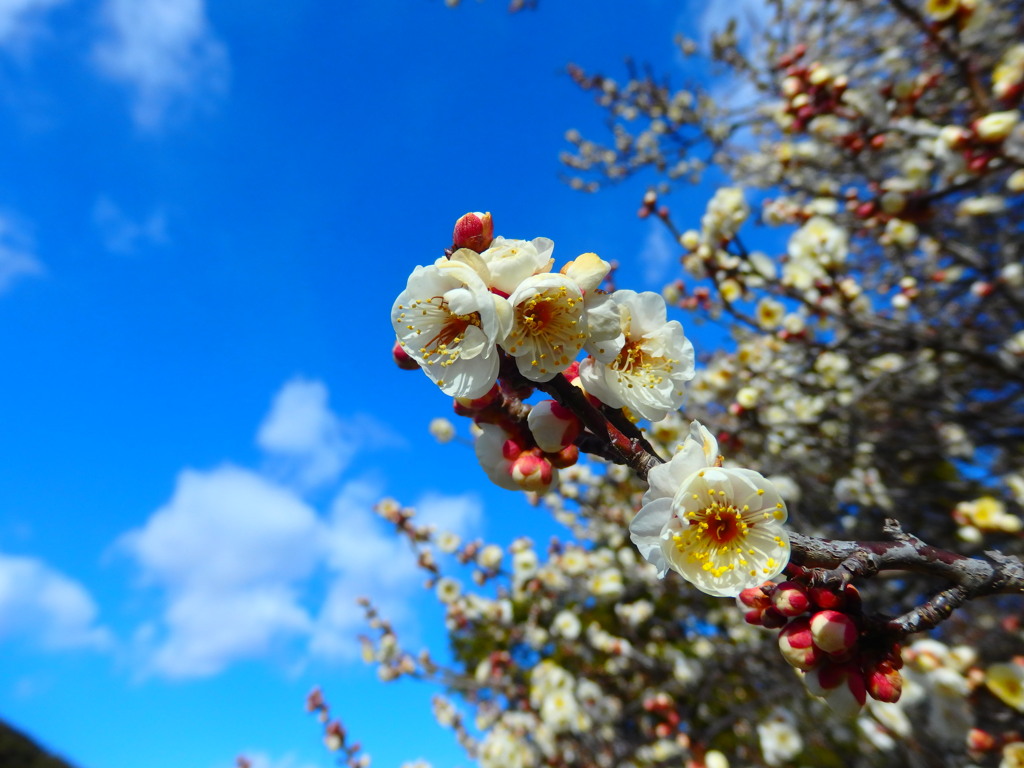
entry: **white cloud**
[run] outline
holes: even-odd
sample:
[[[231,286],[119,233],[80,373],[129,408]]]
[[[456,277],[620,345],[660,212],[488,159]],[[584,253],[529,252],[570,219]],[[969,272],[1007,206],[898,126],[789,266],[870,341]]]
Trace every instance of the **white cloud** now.
[[[0,214],[0,294],[11,287],[14,281],[24,276],[44,274],[44,267],[35,255],[32,241],[26,227],[8,215]]]
[[[222,91],[226,86],[228,74],[228,60],[225,48],[210,29],[203,0],[105,0],[102,13],[107,26],[107,35],[95,48],[95,59],[101,70],[109,76],[130,85],[135,94],[133,114],[137,124],[145,128],[158,128],[172,107],[186,100]]]
[[[150,213],[142,220],[135,220],[128,216],[123,210],[107,197],[100,197],[93,208],[93,219],[105,247],[110,252],[124,254],[134,253],[148,245],[162,245],[167,242],[166,217],[162,211],[157,210]]]
[[[644,278],[647,283],[660,285],[664,283],[674,262],[677,263],[680,252],[677,244],[668,229],[659,221],[654,220],[649,222],[649,228],[639,258],[644,268]]]
[[[348,661],[359,656],[356,636],[367,628],[355,598],[368,595],[392,622],[410,629],[424,577],[406,540],[400,538],[372,509],[384,493],[380,485],[364,480],[349,481],[337,492],[326,517],[321,517],[299,497],[300,488],[290,488],[242,467],[224,466],[208,472],[182,471],[171,499],[139,528],[122,536],[117,545],[138,563],[144,583],[159,589],[163,599],[161,617],[138,630],[136,650],[141,654],[143,671],[177,679],[214,675],[239,659],[264,657],[283,646],[294,650],[304,643],[310,655]],[[259,431],[258,441],[264,448],[291,456],[315,478],[335,477],[367,440],[345,439],[347,423],[328,409],[328,390],[322,383],[296,380],[282,387]],[[417,520],[467,536],[478,533],[483,515],[480,501],[472,495],[448,496],[427,493],[417,506]],[[388,438],[385,432],[368,442]]]
[[[384,426],[371,417],[362,415],[342,420],[328,407],[328,388],[321,382],[297,378],[285,384],[275,397],[270,411],[257,432],[257,445],[274,456],[276,473],[307,489],[335,481],[348,466],[358,450],[395,445],[401,441]]]
[[[203,676],[216,673],[236,659],[263,655],[279,641],[308,631],[309,616],[299,601],[299,585],[306,580],[320,559],[321,525],[312,509],[288,491],[244,469],[228,466],[206,473],[187,470],[180,475],[171,502],[153,514],[142,528],[125,534],[119,544],[137,560],[145,581],[166,590],[167,606],[151,650],[150,670],[171,677]]]
[[[51,650],[80,647],[103,648],[109,645],[111,638],[108,630],[96,624],[97,605],[83,586],[37,559],[26,557],[0,555],[0,638],[21,637]]]
[[[438,531],[448,531],[465,537],[477,533],[483,525],[483,507],[478,497],[472,494],[465,494],[457,496],[450,496],[432,492],[428,492],[421,497],[415,507],[417,523],[435,526]]]
[[[8,47],[17,47],[22,46],[37,32],[40,19],[50,8],[60,4],[66,0],[0,0],[0,45]]]

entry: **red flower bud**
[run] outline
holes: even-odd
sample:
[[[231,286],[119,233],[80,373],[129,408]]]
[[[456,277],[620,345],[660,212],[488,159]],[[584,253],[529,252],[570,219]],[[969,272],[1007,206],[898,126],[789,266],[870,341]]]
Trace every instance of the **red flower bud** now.
[[[493,221],[490,213],[473,212],[463,215],[455,224],[453,235],[453,248],[468,248],[477,252],[482,252],[489,247],[493,239]]]
[[[902,678],[899,672],[883,661],[872,671],[867,674],[867,691],[874,699],[885,702],[894,703],[899,700],[902,690]]]
[[[967,748],[972,751],[983,752],[994,750],[997,746],[997,739],[991,734],[978,728],[971,728],[968,733],[967,738]]]
[[[772,595],[772,601],[775,608],[783,615],[789,617],[794,617],[804,613],[810,608],[810,601],[806,589],[796,582],[786,581],[778,585]]]
[[[524,490],[542,493],[548,490],[554,477],[554,470],[550,461],[533,453],[523,452],[518,458],[514,460],[510,468],[510,473],[517,484]]]
[[[845,601],[844,597],[828,588],[822,587],[813,587],[809,591],[812,602],[820,608],[825,609],[833,609],[842,606]]]
[[[392,350],[393,360],[400,369],[405,370],[418,370],[421,366],[405,351],[400,342],[396,342]]]
[[[739,601],[744,605],[748,607],[760,609],[767,608],[771,601],[762,588],[759,586],[745,589],[741,591],[738,597]]]
[[[813,669],[819,664],[821,658],[818,648],[813,644],[809,619],[805,618],[800,618],[789,623],[779,634],[778,642],[780,651],[787,662],[796,668],[806,671]]]
[[[853,649],[856,645],[859,633],[856,626],[851,618],[845,614],[834,610],[823,610],[815,614],[810,621],[811,632],[815,644],[822,650],[830,654],[843,654]]]
[[[559,469],[567,468],[576,464],[579,458],[579,448],[575,445],[570,445],[555,453],[548,453],[544,456],[549,460],[552,466]]]

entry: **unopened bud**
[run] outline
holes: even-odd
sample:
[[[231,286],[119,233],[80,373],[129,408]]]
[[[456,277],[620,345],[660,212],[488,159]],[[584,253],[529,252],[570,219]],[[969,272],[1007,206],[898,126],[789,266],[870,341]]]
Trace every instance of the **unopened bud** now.
[[[810,601],[806,589],[796,582],[788,581],[778,585],[772,595],[772,601],[775,608],[783,615],[789,617],[799,616],[810,608]]]
[[[464,215],[456,222],[453,234],[453,245],[456,249],[461,248],[468,248],[479,253],[487,249],[493,240],[493,221],[490,213],[471,212]]]
[[[549,453],[545,456],[556,469],[563,469],[574,465],[578,462],[579,456],[579,448],[575,445],[570,445],[555,453]]]
[[[808,671],[816,667],[819,663],[821,658],[818,649],[814,644],[811,632],[809,618],[800,618],[789,623],[779,634],[778,642],[780,651],[787,662],[797,669]]]
[[[845,599],[842,594],[837,593],[830,588],[822,587],[814,587],[809,590],[809,594],[814,604],[823,609],[831,609],[843,606]]]
[[[573,444],[583,428],[580,421],[572,411],[553,400],[544,400],[534,405],[527,417],[527,423],[537,445],[543,452],[556,453]]]
[[[995,749],[997,745],[997,739],[990,733],[978,728],[971,728],[968,732],[966,741],[968,749],[972,751],[985,752]]]
[[[899,672],[887,663],[883,662],[867,675],[867,692],[875,699],[883,702],[894,703],[899,700],[902,690],[902,677]]]
[[[845,614],[834,610],[824,610],[817,613],[811,618],[810,625],[812,636],[815,644],[822,650],[830,654],[843,654],[853,649],[857,643],[858,635],[858,630],[852,619]]]
[[[742,590],[738,596],[739,601],[744,605],[748,607],[760,609],[766,608],[771,602],[770,598],[767,596],[762,588],[758,587],[750,587]]]
[[[554,478],[554,470],[551,463],[545,458],[532,453],[522,453],[518,458],[514,460],[510,469],[510,473],[516,484],[524,490],[543,493],[548,490]]]
[[[394,361],[399,368],[403,370],[418,370],[421,366],[406,352],[401,343],[396,341],[392,350],[392,354]]]

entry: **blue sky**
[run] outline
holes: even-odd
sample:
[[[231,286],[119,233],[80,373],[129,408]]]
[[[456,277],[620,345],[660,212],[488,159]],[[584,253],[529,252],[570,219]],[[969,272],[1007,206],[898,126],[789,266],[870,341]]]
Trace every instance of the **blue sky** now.
[[[391,494],[448,527],[501,542],[525,532],[544,537],[553,529],[515,494],[488,487],[466,446],[437,447],[425,428],[450,405],[423,377],[390,365],[389,309],[414,265],[432,261],[449,242],[451,225],[466,210],[491,210],[500,235],[553,238],[559,263],[589,250],[623,263],[619,285],[654,289],[671,268],[673,250],[652,223],[636,219],[643,180],[592,197],[573,192],[558,181],[566,128],[601,137],[602,115],[563,73],[568,61],[623,77],[622,59],[631,53],[667,70],[678,67],[672,34],[703,19],[684,2],[637,0],[544,1],[539,12],[509,15],[502,0],[446,9],[440,0],[291,0],[287,3],[187,0],[0,0],[0,328],[0,584],[0,714],[85,768],[227,768],[240,751],[259,758],[257,768],[306,768],[331,764],[302,700],[316,682],[380,766],[424,756],[439,765],[466,763],[429,715],[427,688],[382,685],[355,657],[362,624],[353,597],[371,593],[409,636],[438,644],[441,610],[424,599],[412,561],[368,511],[374,499]]]

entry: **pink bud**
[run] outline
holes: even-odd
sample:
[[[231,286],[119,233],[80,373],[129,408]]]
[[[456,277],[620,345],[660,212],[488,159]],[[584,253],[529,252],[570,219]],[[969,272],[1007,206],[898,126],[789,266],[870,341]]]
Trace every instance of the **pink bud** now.
[[[545,400],[534,405],[527,417],[527,423],[537,445],[544,452],[555,453],[572,444],[581,432],[582,426],[576,415],[553,400]]]
[[[972,728],[968,731],[967,740],[967,746],[969,750],[979,752],[984,752],[996,749],[997,743],[996,738],[991,734],[978,728]]]
[[[867,675],[867,691],[874,699],[885,702],[894,703],[899,700],[902,690],[902,678],[899,672],[883,661]]]
[[[789,617],[794,617],[804,613],[810,608],[810,601],[806,589],[796,582],[786,581],[778,585],[772,595],[773,606],[783,615]]]
[[[493,239],[493,221],[490,213],[473,212],[463,215],[455,224],[453,235],[453,245],[456,249],[461,248],[468,248],[477,252],[482,252],[489,247]]]
[[[742,590],[738,596],[739,601],[744,605],[748,607],[762,609],[766,607],[770,604],[770,600],[762,588],[758,587],[750,587]]]
[[[570,445],[555,453],[550,453],[545,456],[555,468],[562,469],[575,465],[578,461],[579,457],[579,448],[575,445]]]
[[[798,669],[807,671],[816,667],[820,661],[820,654],[812,639],[809,619],[801,618],[789,623],[779,634],[778,642],[780,651],[787,662]]]
[[[400,342],[396,342],[392,350],[393,360],[399,368],[403,370],[418,370],[421,366],[405,351]]]
[[[516,440],[512,438],[507,438],[502,445],[502,457],[509,461],[514,461],[518,459],[523,452],[523,446]]]
[[[834,610],[824,610],[817,613],[811,618],[810,627],[814,642],[820,649],[830,654],[843,654],[853,649],[857,643],[858,635],[858,630],[852,619],[845,614]]]
[[[554,471],[550,462],[546,459],[533,453],[522,453],[518,458],[514,460],[510,468],[510,473],[516,484],[524,490],[540,493],[546,492],[554,479]]]
[[[837,593],[828,588],[822,587],[815,587],[810,589],[809,594],[814,604],[820,608],[825,609],[837,608],[843,605],[845,601],[843,595]]]

